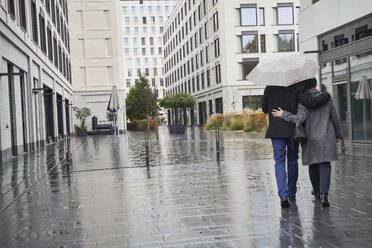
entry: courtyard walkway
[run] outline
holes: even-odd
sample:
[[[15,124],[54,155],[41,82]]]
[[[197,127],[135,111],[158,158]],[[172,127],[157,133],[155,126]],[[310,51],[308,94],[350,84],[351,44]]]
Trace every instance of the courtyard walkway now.
[[[117,138],[110,135],[71,139],[66,142],[47,146],[45,150],[24,156],[0,166],[0,247],[151,247],[354,247],[372,247],[372,160],[361,156],[347,156],[333,165],[329,209],[322,209],[319,203],[313,201],[306,167],[300,166],[297,200],[289,209],[281,210],[277,193],[270,142],[259,135],[250,135],[240,132],[222,133],[220,162],[217,160],[214,133],[190,128],[185,135],[169,135],[167,128],[161,128],[159,142],[152,133],[150,144],[150,168],[145,165],[144,132],[130,132]]]

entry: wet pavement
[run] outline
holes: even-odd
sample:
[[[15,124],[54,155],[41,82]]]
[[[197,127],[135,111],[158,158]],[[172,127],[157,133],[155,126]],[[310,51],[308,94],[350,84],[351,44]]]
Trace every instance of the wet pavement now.
[[[289,209],[281,210],[277,195],[270,142],[259,135],[236,132],[222,133],[220,161],[217,160],[214,133],[190,128],[185,135],[170,135],[166,128],[161,128],[159,142],[153,133],[150,138],[150,168],[146,167],[145,158],[144,134],[140,132],[130,132],[117,138],[110,135],[81,138],[73,138],[67,142],[49,146],[43,151],[27,155],[0,166],[0,247],[197,247],[372,247],[372,161],[363,156],[347,156],[333,165],[329,209],[322,209],[319,203],[313,201],[306,167],[300,166],[297,200]]]

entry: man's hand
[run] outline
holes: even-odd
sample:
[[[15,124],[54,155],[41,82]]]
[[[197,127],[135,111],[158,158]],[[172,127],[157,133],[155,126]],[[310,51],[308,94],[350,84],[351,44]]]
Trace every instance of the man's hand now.
[[[282,117],[283,113],[283,111],[280,107],[277,109],[273,109],[272,114],[274,117]]]
[[[342,139],[336,138],[336,142],[340,142],[341,140]]]

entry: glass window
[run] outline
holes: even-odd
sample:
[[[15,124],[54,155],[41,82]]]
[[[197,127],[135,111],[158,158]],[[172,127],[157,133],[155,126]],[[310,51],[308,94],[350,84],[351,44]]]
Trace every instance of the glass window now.
[[[147,27],[143,27],[143,33],[146,34],[147,34]]]
[[[152,16],[150,18],[150,24],[155,25],[155,18],[156,17]]]
[[[154,48],[150,48],[150,55],[154,56]]]
[[[129,39],[128,38],[124,38],[124,45],[127,46],[129,45]]]
[[[296,24],[299,24],[299,17],[300,11],[300,7],[296,7]]]
[[[158,47],[158,55],[162,55],[162,47]]]
[[[257,109],[261,108],[263,97],[262,95],[253,95],[251,96],[244,96],[242,97],[243,109],[248,108],[252,110],[259,110]]]
[[[133,55],[136,56],[138,55],[138,50],[139,49],[135,48],[133,50]]]
[[[125,17],[125,19],[126,25],[130,25],[130,17]]]
[[[126,81],[126,87],[129,88],[130,88],[131,82],[130,78],[129,80],[128,78]]]
[[[149,66],[149,58],[145,58],[145,66]]]
[[[132,67],[132,59],[128,58],[127,61],[127,65],[128,67]]]
[[[145,56],[146,54],[146,48],[142,48],[142,55]]]
[[[164,9],[165,13],[169,13],[169,6],[165,6]]]
[[[137,21],[139,20],[138,17],[134,17],[134,24],[137,25],[138,25],[139,22]]]
[[[153,11],[152,6],[148,6],[148,14],[152,14]]]
[[[256,8],[252,7],[248,7],[250,8],[242,8],[240,9],[241,15],[241,25],[244,26],[256,26],[257,24]]]
[[[278,51],[282,52],[285,51],[293,51],[295,50],[294,37],[294,33],[282,33],[278,35]]]
[[[352,131],[352,136],[354,140],[365,140],[372,141],[372,51],[367,52],[353,56],[350,57],[350,62],[351,82],[350,86],[351,100],[351,109]]]
[[[152,34],[156,34],[156,28],[154,27],[151,28]]]
[[[140,65],[140,58],[136,58],[136,66],[139,67]]]
[[[128,69],[128,77],[131,77],[132,75],[132,69]]]
[[[266,51],[266,39],[264,34],[261,34],[260,37],[260,43],[261,53],[265,53]]]
[[[144,13],[144,6],[140,6],[140,15],[143,15]]]
[[[245,53],[257,53],[258,51],[258,35],[256,34],[252,34],[248,35],[242,35],[242,52]]]
[[[125,56],[129,56],[129,48],[125,48]]]
[[[139,33],[139,28],[137,27],[133,28],[135,29],[135,34],[138,35]]]
[[[134,37],[133,40],[133,45],[137,45],[137,37]]]
[[[132,15],[135,15],[136,13],[136,8],[137,7],[133,6],[131,8]]]
[[[153,66],[157,66],[157,58],[153,58]]]
[[[156,6],[156,10],[157,14],[160,14],[161,13],[161,9],[160,6]]]
[[[347,74],[347,69],[348,65],[347,64],[347,60],[346,58],[342,58],[342,59],[335,60],[333,63],[333,75],[334,77],[343,76]]]
[[[265,15],[264,8],[259,8],[260,23],[261,26],[264,26],[265,24]]]
[[[122,13],[123,15],[127,15],[127,7],[122,7]]]
[[[126,34],[130,35],[130,27],[126,27]]]
[[[293,23],[293,7],[289,7],[291,6],[287,7],[277,7],[277,24],[280,25],[292,25]]]
[[[158,20],[159,18],[159,24],[161,24],[161,26],[164,22],[163,16],[159,16]]]
[[[158,45],[162,45],[162,37],[159,36],[158,39]]]
[[[247,80],[247,76],[254,68],[258,63],[259,62],[243,62],[242,65],[242,78],[243,80]]]

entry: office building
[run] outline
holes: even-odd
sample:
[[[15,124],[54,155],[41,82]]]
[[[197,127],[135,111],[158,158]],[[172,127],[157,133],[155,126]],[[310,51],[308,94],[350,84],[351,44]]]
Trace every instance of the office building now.
[[[163,38],[164,42],[166,83],[166,94],[175,94],[179,92],[185,92],[194,96],[197,100],[196,113],[191,113],[190,121],[197,120],[194,124],[203,125],[210,114],[215,113],[241,112],[245,108],[258,109],[261,103],[264,87],[255,85],[246,78],[248,74],[260,60],[269,57],[281,56],[298,51],[298,23],[299,1],[284,1],[272,0],[258,1],[232,0],[228,1],[216,0],[181,0],[177,4],[170,17],[165,25]]]
[[[68,4],[67,0],[0,0],[0,162],[6,161],[15,156],[34,150],[47,144],[64,138],[72,132],[71,117],[72,84],[71,75],[71,63],[69,33]]]

